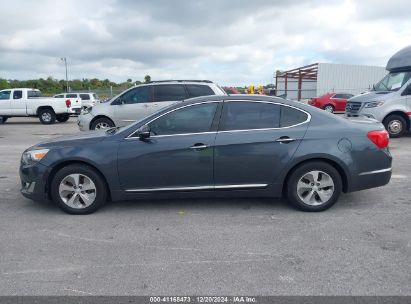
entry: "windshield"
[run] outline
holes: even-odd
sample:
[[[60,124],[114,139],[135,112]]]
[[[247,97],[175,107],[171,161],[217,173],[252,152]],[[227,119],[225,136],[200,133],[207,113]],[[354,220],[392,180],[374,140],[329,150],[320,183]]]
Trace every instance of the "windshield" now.
[[[398,90],[410,79],[411,75],[411,71],[407,71],[409,72],[400,72],[394,73],[392,72],[388,74],[379,82],[374,86],[373,91],[396,91]]]

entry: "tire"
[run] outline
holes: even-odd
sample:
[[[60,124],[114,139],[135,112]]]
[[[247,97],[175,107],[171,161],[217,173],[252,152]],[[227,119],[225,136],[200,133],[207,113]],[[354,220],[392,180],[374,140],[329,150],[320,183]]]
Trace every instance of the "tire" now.
[[[38,115],[39,119],[42,124],[54,124],[56,120],[56,115],[52,109],[46,108],[48,109],[44,109],[40,110]]]
[[[63,123],[68,121],[70,116],[68,115],[70,114],[59,114],[55,116],[57,117],[56,118],[58,122]]]
[[[323,110],[324,110],[330,113],[334,113],[335,109],[333,105],[329,104],[328,104],[324,106]]]
[[[100,208],[107,200],[107,186],[102,176],[92,168],[86,165],[76,164],[64,167],[55,174],[51,182],[50,192],[53,202],[65,212],[71,214],[89,214],[94,212]],[[74,178],[79,175],[78,179]]]
[[[401,137],[405,134],[407,127],[406,121],[405,120],[402,116],[393,114],[384,119],[383,123],[390,136],[390,137],[395,138]]]
[[[293,206],[303,211],[314,212],[323,211],[329,208],[336,203],[342,191],[342,180],[338,171],[332,166],[327,163],[319,161],[309,162],[301,165],[292,172],[287,181],[286,188],[287,199]],[[317,176],[319,178],[315,178],[315,172],[320,172]],[[316,183],[312,183],[314,178]],[[321,183],[324,187],[321,187]]]
[[[110,119],[102,117],[103,118],[99,118],[92,122],[90,128],[92,130],[97,130],[102,129],[115,127],[115,125]]]
[[[7,122],[8,118],[9,117],[4,116],[0,116],[0,124],[3,124]]]

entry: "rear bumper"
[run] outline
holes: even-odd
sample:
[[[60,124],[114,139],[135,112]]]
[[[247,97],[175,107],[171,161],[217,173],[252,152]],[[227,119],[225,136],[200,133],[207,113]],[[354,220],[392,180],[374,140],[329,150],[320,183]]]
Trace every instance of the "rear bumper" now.
[[[349,192],[358,191],[373,188],[380,187],[388,184],[391,178],[392,171],[391,167],[373,171],[363,172],[359,173],[352,185],[350,190],[349,188]]]

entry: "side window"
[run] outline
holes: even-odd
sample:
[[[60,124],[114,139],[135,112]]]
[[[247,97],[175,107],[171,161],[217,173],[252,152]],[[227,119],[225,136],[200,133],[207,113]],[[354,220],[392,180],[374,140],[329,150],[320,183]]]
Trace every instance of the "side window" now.
[[[154,94],[155,98],[153,99],[157,102],[168,101],[175,101],[182,100],[187,98],[184,86],[182,85],[155,85],[154,88]]]
[[[211,95],[215,95],[214,91],[208,86],[206,85],[186,85],[187,90],[190,98],[195,97],[206,96]]]
[[[308,117],[309,116],[305,113],[297,109],[286,106],[281,106],[281,116],[280,127],[287,127],[299,124],[306,121]]]
[[[77,94],[66,94],[66,98],[77,98]]]
[[[169,135],[176,134],[199,133],[210,131],[216,110],[218,103],[208,103],[206,104],[202,104],[190,106],[168,113],[152,122],[149,126],[153,135]]]
[[[343,98],[345,98],[345,95],[343,94],[335,94],[332,98],[338,99]]]
[[[260,129],[271,128],[278,128],[280,124],[280,106],[276,104],[255,102],[242,102],[225,102],[223,109],[222,118],[219,129],[223,131],[236,130]]]
[[[151,86],[141,86],[143,87],[138,87],[128,91],[123,94],[119,97],[120,101],[126,104],[147,103],[151,102]]]
[[[88,94],[80,94],[80,98],[83,100],[90,100],[90,95]]]
[[[64,98],[64,94],[59,94],[61,95],[55,95],[54,98]]]
[[[39,91],[33,90],[29,90],[31,91],[27,91],[27,97],[30,98],[36,98],[41,97],[41,92]]]
[[[16,89],[13,93],[13,99],[21,99],[22,97],[22,91],[20,90],[16,91]]]
[[[0,94],[0,100],[9,100],[10,98],[11,91],[1,91]]]

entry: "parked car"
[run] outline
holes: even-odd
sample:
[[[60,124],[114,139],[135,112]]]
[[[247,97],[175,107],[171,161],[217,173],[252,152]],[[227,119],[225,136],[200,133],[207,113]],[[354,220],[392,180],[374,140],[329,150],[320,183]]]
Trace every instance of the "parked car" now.
[[[311,98],[308,102],[308,104],[332,113],[337,112],[344,112],[346,107],[347,100],[355,95],[347,93],[328,93],[319,97]]]
[[[158,81],[140,85],[131,88],[113,98],[108,102],[99,104],[89,108],[82,112],[78,119],[78,124],[81,131],[109,128],[117,126],[124,126],[142,118],[171,104],[188,98],[209,95],[226,95],[226,93],[217,85],[209,81],[179,80],[172,80],[170,81]]]
[[[78,92],[76,93],[62,93],[54,96],[54,97],[59,98],[68,98],[71,100],[72,104],[77,104],[84,109],[88,107],[96,106],[95,105],[100,102],[98,95],[92,92]]]
[[[13,89],[5,89],[0,91],[0,123],[5,123],[10,117],[38,117],[42,124],[53,124],[56,120],[60,122],[65,122],[69,119],[69,115],[76,113],[76,109],[72,104],[70,100],[65,98],[61,98],[41,97],[41,93],[39,89],[25,88],[17,88]]]
[[[322,211],[332,206],[343,192],[351,192],[385,185],[390,181],[392,160],[388,147],[389,138],[384,126],[377,121],[365,118],[348,119],[328,113],[307,105],[278,98],[256,95],[233,95],[200,97],[176,103],[126,127],[103,130],[58,138],[29,148],[22,155],[20,170],[23,196],[33,199],[50,199],[66,212],[76,214],[92,213],[101,207],[109,198],[114,201],[139,199],[181,197],[228,196],[287,197],[290,203],[304,211]],[[324,137],[324,128],[328,133]]]
[[[385,69],[390,72],[379,82],[375,85],[371,91],[351,98],[347,104],[345,113],[349,116],[364,116],[377,119],[384,124],[391,137],[400,137],[404,135],[406,131],[411,129],[411,45],[394,54],[389,60]]]

